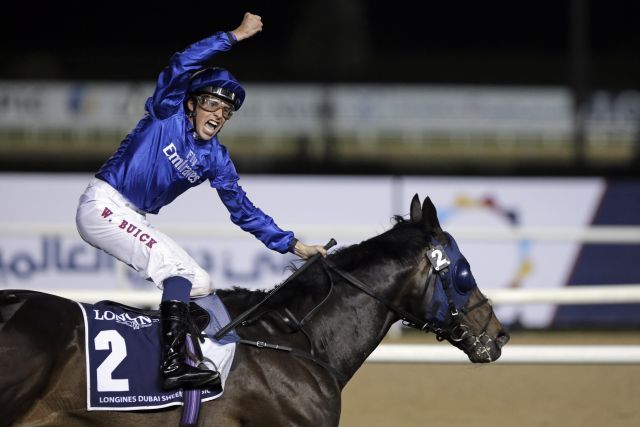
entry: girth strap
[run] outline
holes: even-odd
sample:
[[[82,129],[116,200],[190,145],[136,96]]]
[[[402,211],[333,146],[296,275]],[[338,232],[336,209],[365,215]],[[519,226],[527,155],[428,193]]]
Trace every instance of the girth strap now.
[[[182,414],[179,425],[181,427],[193,427],[197,426],[200,411],[201,401],[201,390],[198,388],[192,389],[184,390],[183,401],[184,402]],[[192,360],[191,357],[187,359],[187,363],[191,366],[195,366],[201,361],[202,355],[198,341],[191,338],[191,336],[187,336],[186,341],[186,351],[192,355],[195,353],[200,353],[200,358],[196,361]]]

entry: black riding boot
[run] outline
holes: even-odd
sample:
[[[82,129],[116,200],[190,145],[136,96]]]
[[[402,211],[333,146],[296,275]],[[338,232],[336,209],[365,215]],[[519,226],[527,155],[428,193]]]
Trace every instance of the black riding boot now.
[[[219,373],[211,370],[204,370],[187,365],[184,352],[188,327],[189,307],[187,303],[172,300],[161,302],[160,308],[163,345],[161,369],[163,377],[163,388],[167,390],[177,388],[196,388],[208,383],[213,383],[219,378]]]

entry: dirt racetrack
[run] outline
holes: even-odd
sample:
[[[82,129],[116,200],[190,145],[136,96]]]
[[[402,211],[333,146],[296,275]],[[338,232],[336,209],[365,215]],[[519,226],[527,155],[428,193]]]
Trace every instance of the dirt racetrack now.
[[[460,364],[379,364],[367,363],[358,372],[344,390],[341,427],[409,426],[456,427],[512,426],[523,427],[534,426],[591,427],[640,426],[640,365],[534,365],[494,364],[486,365]],[[640,344],[640,332],[599,332],[595,333],[557,332],[512,333],[511,344]],[[435,343],[433,336],[411,336],[400,341],[385,341],[385,343]]]

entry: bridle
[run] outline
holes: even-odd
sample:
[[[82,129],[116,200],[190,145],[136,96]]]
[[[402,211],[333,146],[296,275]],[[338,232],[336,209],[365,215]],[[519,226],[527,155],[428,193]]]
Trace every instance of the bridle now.
[[[447,267],[436,272],[435,267],[431,265],[424,283],[424,293],[426,294],[429,287],[435,286],[436,277],[440,277],[447,298],[449,313],[451,320],[446,327],[439,326],[434,322],[419,317],[397,306],[385,298],[381,296],[355,276],[342,270],[329,260],[323,259],[323,263],[333,272],[344,279],[348,284],[363,292],[384,305],[398,316],[404,325],[418,330],[422,332],[433,332],[439,341],[447,339],[457,343],[464,340],[470,332],[464,321],[466,316],[490,301],[483,295],[481,300],[472,305],[458,309],[453,300],[453,289],[449,279]],[[493,316],[493,309],[482,329],[480,335],[485,334]]]
[[[477,335],[472,333],[470,327],[464,322],[468,314],[486,304],[489,300],[483,295],[481,299],[470,306],[466,305],[459,309],[456,305],[453,298],[454,286],[450,283],[447,266],[439,270],[431,263],[424,285],[423,295],[427,294],[429,288],[435,286],[437,276],[441,280],[448,304],[450,319],[446,326],[440,326],[424,317],[419,317],[399,307],[382,296],[353,275],[340,269],[331,260],[321,259],[331,281],[331,288],[333,288],[332,272],[343,278],[347,283],[381,303],[398,316],[404,325],[425,332],[433,332],[439,341],[447,340],[458,347],[464,345],[464,341],[468,341],[470,349],[486,356],[491,361],[490,351],[488,347],[492,340],[487,333],[487,328],[495,315],[492,309],[481,331]],[[305,321],[318,310],[318,305],[305,317]],[[425,257],[429,263],[429,258],[425,253]],[[323,304],[327,298],[319,304]]]

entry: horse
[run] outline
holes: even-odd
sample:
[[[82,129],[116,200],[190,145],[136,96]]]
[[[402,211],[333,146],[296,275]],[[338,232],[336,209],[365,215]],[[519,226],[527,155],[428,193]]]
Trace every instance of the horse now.
[[[392,325],[399,320],[422,331],[435,333],[438,340],[446,340],[466,353],[472,363],[487,363],[498,359],[510,336],[495,315],[491,304],[478,288],[466,260],[458,250],[454,237],[443,231],[438,221],[436,208],[428,197],[421,203],[416,193],[411,202],[409,219],[397,215],[395,225],[384,233],[354,245],[340,248],[312,265],[277,293],[236,331],[241,338],[256,345],[238,345],[232,370],[220,399],[202,403],[199,426],[337,426],[340,418],[342,389],[383,339]],[[0,425],[33,426],[137,426],[178,425],[181,414],[180,406],[150,411],[86,411],[86,374],[83,318],[76,302],[61,297],[28,290],[4,290],[0,297]],[[235,288],[217,291],[233,318],[264,300],[266,292]],[[267,341],[295,349],[292,353],[273,350]]]

